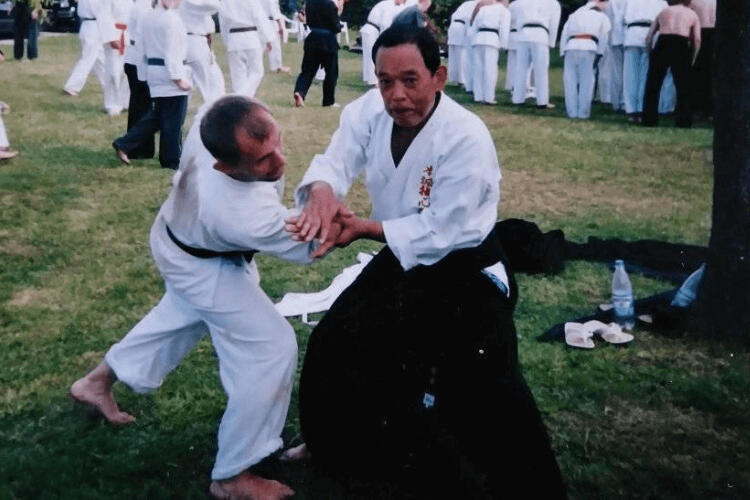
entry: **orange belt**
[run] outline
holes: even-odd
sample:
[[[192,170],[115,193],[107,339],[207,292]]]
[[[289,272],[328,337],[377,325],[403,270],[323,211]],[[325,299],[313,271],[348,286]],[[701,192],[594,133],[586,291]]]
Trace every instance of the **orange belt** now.
[[[120,56],[124,55],[125,47],[125,30],[127,29],[127,25],[122,23],[115,23],[115,25],[116,29],[120,30],[120,47],[118,51],[119,51]]]

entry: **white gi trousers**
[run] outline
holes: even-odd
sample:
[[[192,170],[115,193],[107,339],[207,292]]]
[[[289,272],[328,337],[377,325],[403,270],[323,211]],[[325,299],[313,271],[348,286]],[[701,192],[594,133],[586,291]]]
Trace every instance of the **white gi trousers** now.
[[[118,343],[111,347],[105,358],[119,380],[140,393],[151,391],[159,387],[166,376],[198,342],[208,332],[218,358],[220,379],[227,396],[227,405],[218,430],[218,451],[211,477],[215,480],[230,478],[258,462],[282,446],[281,434],[286,418],[297,361],[297,345],[293,329],[275,309],[273,304],[259,286],[259,276],[254,262],[247,265],[236,265],[232,260],[220,258],[214,307],[198,306],[184,294],[178,291],[165,279],[166,293],[158,304]]]
[[[607,49],[601,57],[595,74],[597,75],[597,88],[599,102],[611,104],[612,88],[612,73],[611,69],[612,59],[611,52]]]
[[[676,105],[676,87],[675,87],[671,69],[668,69],[660,91],[658,111],[659,114],[668,114],[674,112]]]
[[[516,49],[509,49],[507,52],[507,59],[504,90],[511,91],[513,87],[513,70],[515,66],[516,62]]]
[[[281,39],[279,34],[278,36],[278,25],[274,23],[274,37],[270,40],[271,46],[271,50],[268,54],[268,65],[270,71],[277,71],[281,68],[282,64],[282,54]]]
[[[463,52],[461,57],[462,65],[462,74],[464,87],[467,92],[473,92],[473,49],[472,45],[468,44],[463,46]]]
[[[104,109],[111,114],[118,114],[124,109],[128,107],[130,91],[126,76],[124,72],[124,56],[117,50],[106,44],[104,48],[105,74],[105,83],[103,89]]]
[[[81,45],[81,56],[74,66],[72,71],[68,79],[64,85],[64,89],[79,93],[83,88],[92,69],[99,81],[104,93],[105,86],[104,47],[98,40],[98,36],[95,37],[96,41],[93,44],[84,33],[79,33],[79,41]],[[81,25],[81,31],[90,29],[97,30],[96,24],[92,21],[84,21]]]
[[[563,78],[564,83],[565,103],[567,115],[571,118],[589,119],[595,84],[594,63],[596,55],[595,51],[575,50],[565,50]]]
[[[643,109],[643,101],[648,70],[649,60],[645,47],[639,47],[629,46],[624,48],[623,79],[623,94],[626,114],[641,113]]]
[[[472,65],[474,70],[473,81],[473,86],[474,102],[495,103],[495,91],[498,75],[498,63],[499,49],[488,45],[472,45],[472,54],[474,58]]]
[[[225,94],[225,83],[223,74],[215,59],[215,57],[210,48],[206,37],[201,35],[188,35],[187,40],[187,48],[186,65],[190,67],[193,82],[200,92],[204,102],[209,102]]]
[[[254,97],[260,84],[264,74],[263,63],[263,48],[251,49],[227,51],[227,55],[233,92],[236,93]]]
[[[549,66],[549,48],[548,44],[533,42],[517,42],[516,65],[514,69],[514,83],[512,97],[512,103],[517,104],[524,104],[527,92],[527,78],[529,67],[533,67],[534,78],[536,90],[536,101],[538,106],[546,106],[549,102],[548,68]]]
[[[362,47],[362,77],[363,81],[371,85],[376,84],[377,80],[375,73],[374,63],[372,59],[372,49],[379,34],[368,29],[366,30],[361,30],[360,32]]]
[[[10,146],[3,120],[2,121],[2,117],[0,114],[0,148],[7,148]]]
[[[460,45],[452,44],[448,46],[448,82],[461,82],[461,73],[462,63],[461,59],[462,51]]]
[[[623,109],[623,61],[624,53],[622,45],[609,46],[609,52],[611,60],[610,68],[611,72],[610,96],[613,109],[618,110]]]

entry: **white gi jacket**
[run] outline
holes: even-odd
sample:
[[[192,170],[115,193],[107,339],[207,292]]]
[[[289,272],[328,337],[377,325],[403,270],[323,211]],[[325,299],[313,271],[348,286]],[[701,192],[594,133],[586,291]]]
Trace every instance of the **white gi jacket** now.
[[[369,13],[365,24],[361,27],[360,31],[368,33],[377,37],[381,31],[382,21],[384,11],[389,10],[396,7],[393,0],[382,0],[373,6]]]
[[[273,38],[275,31],[269,29],[268,14],[259,0],[222,0],[220,4],[219,13],[221,34],[228,51],[255,50],[261,50],[264,44],[270,42]],[[255,28],[255,30],[232,32],[232,29]]]
[[[663,0],[627,0],[623,16],[624,32],[623,45],[626,47],[645,47],[645,40],[651,24],[661,11],[669,5]]]
[[[518,24],[519,12],[518,14],[519,4],[519,0],[514,0],[509,4],[508,8],[510,15],[510,28],[508,40],[508,50],[517,50],[518,34],[520,26]]]
[[[449,45],[470,45],[470,41],[466,37],[466,33],[470,25],[470,17],[478,0],[469,0],[459,5],[451,16],[451,21],[447,32],[448,42]]]
[[[141,34],[139,26],[142,22],[146,14],[152,10],[151,0],[134,0],[133,7],[130,11],[130,14],[127,22],[128,28],[129,43],[125,50],[124,60],[125,64],[142,65],[143,53]],[[139,80],[145,81],[145,74],[138,73]]]
[[[611,45],[615,46],[619,46],[623,45],[625,33],[624,19],[624,12],[627,0],[609,0],[605,11],[608,15],[610,19],[612,27],[610,37]]]
[[[186,30],[186,32],[192,34],[188,36],[199,35],[208,35],[215,32],[215,28],[213,20],[211,16],[219,11],[220,4],[219,0],[183,0],[178,10]]]
[[[481,8],[478,12],[471,26],[471,45],[483,45],[498,48],[508,48],[508,42],[510,27],[511,15],[507,8],[498,2]],[[488,30],[497,30],[495,31],[486,31]]]
[[[339,127],[324,154],[316,155],[300,184],[304,186],[314,181],[325,181],[331,185],[337,197],[343,199],[354,180],[363,173],[372,204],[372,219],[382,221],[386,241],[405,271],[419,264],[429,265],[438,261],[453,250],[475,246],[484,240],[495,224],[500,196],[500,170],[494,143],[484,123],[475,115],[459,105],[446,94],[442,94],[437,108],[407,150],[398,166],[394,165],[390,147],[393,119],[386,113],[380,92],[375,88],[343,108]]]
[[[178,79],[189,80],[189,72],[184,63],[187,53],[187,34],[179,14],[175,9],[165,9],[158,5],[148,13],[139,25],[140,40],[143,42],[144,58],[141,63],[152,98],[187,95],[188,91],[181,90],[173,81]],[[148,59],[163,59],[163,65],[147,64]]]
[[[531,42],[548,44],[550,48],[555,46],[561,13],[561,8],[558,0],[516,0],[517,5],[515,13],[517,13],[518,17],[517,25],[519,42]],[[543,26],[545,28],[528,26],[531,24]]]
[[[611,26],[609,19],[603,12],[592,8],[592,4],[586,4],[578,9],[570,15],[563,28],[560,41],[560,54],[564,57],[565,51],[570,50],[594,51],[599,54],[603,55],[608,45]],[[577,35],[589,35],[598,39],[574,38]]]
[[[79,39],[82,43],[103,44],[111,42],[119,39],[119,34],[115,27],[115,22],[112,16],[111,7],[108,2],[100,0],[80,0],[78,4],[78,14],[82,21],[79,32]]]

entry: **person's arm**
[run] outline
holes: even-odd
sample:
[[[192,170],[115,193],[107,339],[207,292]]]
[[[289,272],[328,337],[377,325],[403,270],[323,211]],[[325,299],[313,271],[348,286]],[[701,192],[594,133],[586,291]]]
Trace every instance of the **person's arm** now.
[[[549,39],[549,47],[554,49],[555,45],[561,16],[561,9],[560,4],[557,0],[552,0],[552,7],[550,10]]]
[[[647,34],[645,42],[646,46],[646,51],[649,52],[652,50],[653,38],[659,26],[659,17],[657,16],[652,23]]]
[[[696,14],[695,20],[691,28],[692,50],[692,60],[691,65],[695,64],[701,45],[701,27],[699,19]]]
[[[175,13],[167,18],[166,23],[163,27],[164,59],[165,68],[170,78],[180,90],[185,91],[190,90],[191,86],[187,74],[186,68],[183,62],[186,52],[186,47],[187,41],[184,26],[178,14],[174,12]]]
[[[329,1],[326,7],[326,18],[329,25],[329,29],[335,34],[341,32],[341,25],[338,8],[336,3]]]
[[[566,47],[569,34],[570,18],[569,17],[564,25],[562,30],[560,39],[559,44],[560,56],[564,58],[565,52]]]

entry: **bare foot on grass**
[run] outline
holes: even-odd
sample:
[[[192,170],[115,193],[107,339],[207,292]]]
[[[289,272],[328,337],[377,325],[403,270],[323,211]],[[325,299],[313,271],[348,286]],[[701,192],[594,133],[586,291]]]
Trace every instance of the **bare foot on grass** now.
[[[286,450],[279,456],[279,460],[283,462],[291,462],[310,459],[310,454],[305,443],[303,443],[295,447],[290,448]]]
[[[94,409],[111,423],[121,425],[132,423],[136,419],[131,415],[120,410],[112,394],[112,387],[116,378],[110,367],[104,361],[84,377],[76,381],[70,388],[70,395],[73,400]]]
[[[294,491],[283,483],[273,480],[263,478],[245,471],[235,477],[225,480],[213,481],[210,486],[209,491],[212,497],[221,500],[278,500],[288,498],[294,495]]]

